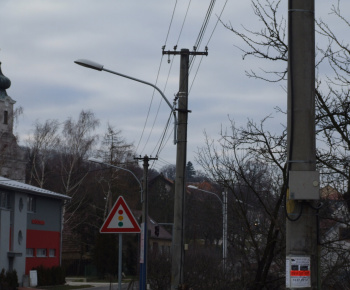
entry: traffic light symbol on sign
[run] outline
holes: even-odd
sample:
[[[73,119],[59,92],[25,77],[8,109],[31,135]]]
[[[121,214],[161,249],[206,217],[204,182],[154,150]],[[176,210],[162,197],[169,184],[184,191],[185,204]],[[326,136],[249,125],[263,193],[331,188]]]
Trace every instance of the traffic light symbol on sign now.
[[[123,215],[124,211],[121,209],[119,210],[118,211],[118,215],[119,213],[118,220],[119,220],[118,225],[119,227],[123,227],[123,222],[124,218]]]

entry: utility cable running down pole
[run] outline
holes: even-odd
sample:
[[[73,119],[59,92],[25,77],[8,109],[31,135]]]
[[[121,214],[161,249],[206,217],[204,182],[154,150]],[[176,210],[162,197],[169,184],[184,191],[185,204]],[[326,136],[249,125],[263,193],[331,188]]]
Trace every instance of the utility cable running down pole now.
[[[189,55],[208,55],[208,51],[202,52],[193,51],[191,52],[187,49],[181,49],[181,51],[163,51],[163,54],[174,55],[181,55],[180,66],[180,74],[179,87],[177,115],[178,113],[177,140],[176,173],[175,184],[174,209],[173,245],[171,277],[171,290],[180,289],[185,285],[184,278],[184,248],[185,208],[185,192],[186,182],[185,177],[187,146],[188,103],[188,86],[189,64]]]

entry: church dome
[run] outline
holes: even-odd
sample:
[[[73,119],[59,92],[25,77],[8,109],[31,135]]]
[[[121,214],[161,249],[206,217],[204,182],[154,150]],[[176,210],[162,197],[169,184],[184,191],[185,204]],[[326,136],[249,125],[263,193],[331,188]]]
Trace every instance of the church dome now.
[[[11,82],[10,79],[3,75],[3,74],[1,70],[1,61],[0,64],[0,97],[4,97],[7,96],[6,89],[7,89],[11,86]]]

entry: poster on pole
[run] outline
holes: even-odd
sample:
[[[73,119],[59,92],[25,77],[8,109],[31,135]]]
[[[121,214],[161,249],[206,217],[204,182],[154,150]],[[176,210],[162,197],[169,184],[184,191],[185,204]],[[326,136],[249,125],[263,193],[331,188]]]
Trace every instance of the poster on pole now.
[[[286,288],[302,288],[311,287],[311,272],[310,270],[311,260],[310,256],[288,256],[286,259]]]

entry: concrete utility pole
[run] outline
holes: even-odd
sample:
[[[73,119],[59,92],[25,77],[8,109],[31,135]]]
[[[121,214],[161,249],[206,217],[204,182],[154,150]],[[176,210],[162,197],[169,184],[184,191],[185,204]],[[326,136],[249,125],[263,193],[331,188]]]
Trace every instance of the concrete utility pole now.
[[[184,216],[185,212],[185,177],[187,145],[187,133],[188,111],[188,81],[189,59],[189,49],[181,49],[180,74],[180,80],[178,98],[178,115],[177,144],[176,172],[175,185],[174,211],[173,248],[172,262],[171,289],[178,289],[179,286],[183,284],[184,280],[183,274],[184,256],[184,226],[185,220]]]
[[[181,289],[184,284],[183,268],[184,264],[184,244],[185,208],[186,164],[187,142],[187,132],[188,108],[188,85],[189,63],[189,55],[208,55],[207,51],[205,52],[190,51],[187,49],[181,49],[181,51],[163,51],[163,54],[180,54],[181,58],[180,63],[180,74],[178,98],[178,110],[177,145],[176,170],[175,186],[174,207],[174,216],[173,239],[172,265],[171,278],[171,289]]]
[[[148,230],[147,226],[148,214],[148,174],[149,160],[157,160],[157,158],[150,158],[146,155],[142,158],[133,158],[136,160],[143,160],[143,187],[142,210],[142,221],[141,234],[140,257],[140,290],[147,290],[147,266],[148,244]]]
[[[315,120],[315,35],[314,12],[314,0],[289,0],[288,8],[289,12],[288,27],[289,31],[288,90],[288,162],[289,190],[287,194],[286,249],[286,287],[290,289],[298,288],[309,289],[317,289],[317,224],[316,211],[311,202],[319,199],[319,175],[316,171]]]

